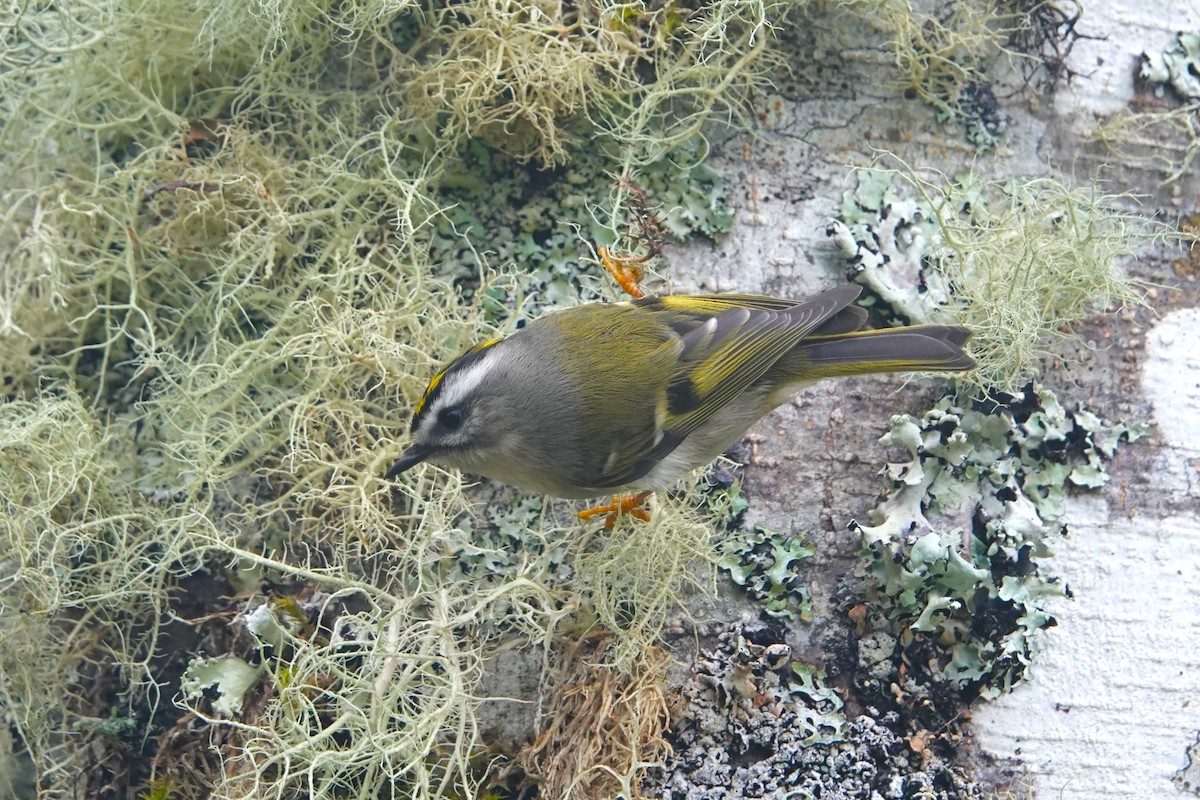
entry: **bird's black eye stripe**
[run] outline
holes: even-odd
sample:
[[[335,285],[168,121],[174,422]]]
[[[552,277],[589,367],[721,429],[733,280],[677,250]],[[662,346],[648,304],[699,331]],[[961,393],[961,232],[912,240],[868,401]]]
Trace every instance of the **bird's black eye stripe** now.
[[[463,417],[461,409],[457,407],[451,407],[440,410],[438,414],[438,421],[439,425],[447,430],[453,431],[458,429],[462,425]]]
[[[471,348],[440,371],[431,379],[425,390],[424,394],[416,406],[410,426],[410,430],[414,432],[419,428],[427,412],[437,405],[437,401],[448,379],[453,382],[453,376],[486,356],[492,346],[499,344],[502,340],[497,338],[483,342]]]

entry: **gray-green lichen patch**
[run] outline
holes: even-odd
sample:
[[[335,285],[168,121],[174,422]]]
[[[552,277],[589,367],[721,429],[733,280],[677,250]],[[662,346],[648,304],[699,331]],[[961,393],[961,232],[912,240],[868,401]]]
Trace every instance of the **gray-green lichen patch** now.
[[[569,149],[570,160],[555,169],[538,170],[475,140],[469,143],[463,161],[450,167],[435,195],[445,211],[435,220],[430,238],[430,261],[437,272],[469,289],[479,277],[481,264],[517,268],[527,313],[598,297],[609,279],[586,264],[592,247],[600,244],[611,245],[625,222],[622,209],[628,205],[628,193],[614,184],[613,173],[620,165],[614,148]],[[675,157],[646,165],[627,178],[657,212],[664,234],[681,243],[698,234],[716,239],[728,232],[733,221],[724,174],[701,162],[703,142],[697,137],[681,144]]]
[[[1099,145],[1107,152],[1109,163],[1119,163],[1127,175],[1142,170],[1161,176],[1159,186],[1178,184],[1173,190],[1186,196],[1193,188],[1195,173],[1193,164],[1200,153],[1200,31],[1179,32],[1161,53],[1142,52],[1139,75],[1152,97],[1143,97],[1107,118],[1085,134],[1085,141]]]
[[[700,634],[715,637],[715,645],[701,652],[682,691],[683,702],[673,720],[670,739],[674,752],[648,774],[641,790],[649,797],[678,800],[700,796],[714,800],[754,797],[864,797],[894,799],[923,797],[951,800],[982,797],[981,791],[961,770],[933,753],[918,754],[893,728],[899,715],[868,709],[868,713],[846,720],[840,695],[825,683],[823,673],[795,658],[776,623],[714,623]]]
[[[1142,53],[1142,64],[1139,74],[1143,80],[1173,88],[1182,97],[1189,100],[1200,100],[1200,31],[1178,32],[1168,46],[1159,54]]]
[[[1039,560],[1051,555],[1053,541],[1067,532],[1064,503],[1070,488],[1093,489],[1107,481],[1104,460],[1112,456],[1120,442],[1136,439],[1144,432],[1139,426],[1109,425],[1082,407],[1064,408],[1050,390],[1032,385],[1017,395],[992,397],[989,404],[960,405],[946,397],[920,419],[898,415],[881,442],[907,451],[907,459],[886,466],[889,488],[885,498],[870,514],[869,525],[853,524],[863,541],[861,573],[866,577],[869,614],[865,617],[860,657],[866,676],[863,688],[868,696],[887,697],[893,683],[903,692],[922,697],[944,684],[966,699],[997,696],[1023,679],[1034,657],[1040,632],[1055,624],[1045,607],[1044,598],[1070,592]],[[970,527],[946,529],[928,519],[927,514],[970,513]]]
[[[742,494],[741,467],[722,459],[707,471],[698,487],[703,494],[706,509],[719,523],[720,531],[714,539],[714,547],[720,556],[716,565],[768,615],[779,619],[807,623],[812,622],[811,594],[803,577],[802,563],[816,553],[800,533],[769,530],[761,526],[745,527],[743,517],[750,503]],[[736,458],[748,459],[750,453],[737,444],[728,454]]]
[[[800,562],[813,556],[815,551],[800,535],[772,532],[757,525],[752,531],[732,531],[722,536],[721,545],[722,554],[719,565],[735,584],[743,588],[749,598],[760,604],[769,616],[806,622],[812,622],[811,599],[798,570]]]
[[[959,129],[968,141],[979,150],[995,146],[1003,134],[1008,121],[991,86],[997,75],[1006,73],[1005,64],[1019,57],[1013,48],[1016,34],[1031,24],[1032,16],[994,4],[949,3],[926,7],[906,2],[839,0],[833,7],[856,18],[858,31],[873,30],[882,36],[872,45],[881,49],[894,68],[889,87],[911,100],[918,99],[927,105],[940,125]],[[827,45],[831,50],[848,49],[844,37]]]
[[[189,664],[181,683],[180,690],[187,702],[198,703],[205,694],[210,694],[213,712],[228,718],[235,717],[241,713],[245,697],[251,688],[265,672],[262,666],[253,666],[237,656],[226,655],[213,658],[196,658]]]
[[[994,180],[969,171],[927,180],[902,163],[897,169],[860,169],[856,186],[845,193],[837,217],[826,229],[843,257],[848,278],[867,286],[889,317],[912,323],[958,321],[974,331],[968,348],[979,364],[968,379],[979,386],[1014,391],[1036,373],[1038,359],[1049,352],[1051,340],[1065,328],[1114,304],[1139,302],[1139,290],[1118,265],[1155,229],[1118,209],[1115,199],[1049,179]]]
[[[928,270],[927,257],[941,239],[936,214],[929,204],[903,191],[903,185],[890,170],[866,169],[856,173],[856,185],[844,194],[836,219],[830,222],[826,232],[846,261],[848,275],[853,280],[866,286],[892,312],[914,323],[926,323],[951,301],[950,288],[941,276]]]

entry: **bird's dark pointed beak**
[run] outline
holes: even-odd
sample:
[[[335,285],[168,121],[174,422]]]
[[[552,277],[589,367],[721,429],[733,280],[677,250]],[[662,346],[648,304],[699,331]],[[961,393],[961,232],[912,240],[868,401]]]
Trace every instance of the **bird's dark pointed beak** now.
[[[392,464],[385,475],[385,479],[390,480],[401,474],[427,459],[431,453],[429,449],[420,445],[414,444],[408,448],[398,460]]]

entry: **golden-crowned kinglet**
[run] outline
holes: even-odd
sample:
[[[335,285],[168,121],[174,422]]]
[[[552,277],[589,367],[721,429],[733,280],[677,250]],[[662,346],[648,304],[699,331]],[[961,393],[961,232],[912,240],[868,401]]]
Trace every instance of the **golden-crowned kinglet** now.
[[[667,487],[729,448],[756,420],[820,378],[878,372],[967,370],[975,364],[960,348],[970,334],[964,327],[939,325],[860,331],[868,315],[853,303],[861,288],[845,285],[804,301],[755,296],[721,295],[648,297],[620,304],[591,303],[545,315],[509,337],[475,346],[432,377],[411,422],[412,443],[386,474],[390,478],[426,461],[559,497],[580,498]]]

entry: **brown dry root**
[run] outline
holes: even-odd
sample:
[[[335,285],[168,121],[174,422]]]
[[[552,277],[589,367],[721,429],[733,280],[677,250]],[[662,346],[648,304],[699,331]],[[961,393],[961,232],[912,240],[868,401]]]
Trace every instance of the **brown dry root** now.
[[[610,632],[593,632],[565,649],[558,669],[553,670],[548,680],[553,684],[543,707],[549,709],[538,736],[517,755],[517,766],[539,787],[539,795],[547,800],[625,797],[640,797],[639,784],[646,769],[657,764],[671,752],[664,738],[668,722],[668,709],[663,687],[669,656],[662,648],[648,647],[643,658],[623,670],[604,663],[617,639]]]

